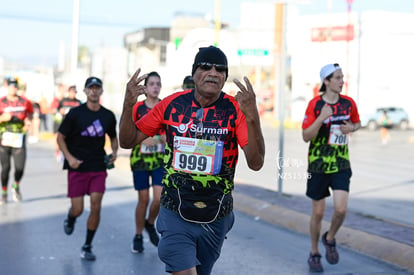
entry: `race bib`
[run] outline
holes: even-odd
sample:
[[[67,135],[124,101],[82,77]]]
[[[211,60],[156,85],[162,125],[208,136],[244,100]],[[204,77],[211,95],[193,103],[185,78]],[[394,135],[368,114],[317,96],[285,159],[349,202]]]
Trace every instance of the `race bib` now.
[[[223,141],[215,141],[181,137],[175,136],[174,139],[173,167],[175,170],[190,173],[198,173],[211,175],[215,175],[219,173],[221,169],[223,149],[224,145]]]
[[[4,132],[2,135],[1,145],[16,148],[20,148],[23,146],[23,142],[24,134],[22,133],[16,133],[8,132]]]
[[[344,145],[348,144],[348,134],[343,134],[341,130],[340,129],[340,125],[331,125],[330,130],[329,138],[329,142],[328,143],[332,145]]]
[[[161,153],[163,153],[165,149],[165,144],[161,143],[159,143],[154,145],[148,146],[141,144],[140,148],[140,152],[143,154]]]

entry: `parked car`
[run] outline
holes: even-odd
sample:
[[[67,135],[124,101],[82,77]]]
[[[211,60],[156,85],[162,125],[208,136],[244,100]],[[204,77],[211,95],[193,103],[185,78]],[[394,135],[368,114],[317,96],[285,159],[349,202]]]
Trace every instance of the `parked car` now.
[[[395,107],[384,107],[376,109],[376,113],[365,115],[361,115],[360,120],[361,118],[361,126],[366,128],[372,131],[378,129],[380,126],[380,119],[384,112],[385,111],[390,120],[389,125],[390,128],[395,128],[397,127],[402,130],[407,130],[409,127],[409,119],[408,114],[403,108]]]

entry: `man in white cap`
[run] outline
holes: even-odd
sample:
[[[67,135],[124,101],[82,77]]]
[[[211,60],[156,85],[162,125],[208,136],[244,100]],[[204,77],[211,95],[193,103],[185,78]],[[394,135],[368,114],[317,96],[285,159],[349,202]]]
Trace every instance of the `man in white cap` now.
[[[339,255],[337,251],[335,237],[346,216],[349,193],[350,180],[352,173],[350,164],[348,148],[349,134],[359,129],[361,125],[356,104],[352,98],[340,94],[344,84],[342,69],[338,64],[327,64],[320,70],[321,88],[321,95],[316,96],[309,102],[302,125],[304,142],[310,142],[308,157],[308,175],[306,195],[312,199],[312,213],[310,223],[310,232],[312,247],[308,261],[310,272],[323,272],[323,267],[320,260],[321,256],[318,249],[318,244],[325,207],[325,198],[330,196],[330,188],[334,198],[334,211],[329,229],[322,236],[322,242],[326,250],[326,258],[329,264],[336,264],[339,260]]]

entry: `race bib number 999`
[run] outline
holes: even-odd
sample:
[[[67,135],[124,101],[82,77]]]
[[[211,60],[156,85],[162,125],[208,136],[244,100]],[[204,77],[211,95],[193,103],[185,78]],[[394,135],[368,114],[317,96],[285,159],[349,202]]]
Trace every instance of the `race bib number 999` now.
[[[224,144],[222,141],[214,141],[190,138],[174,136],[174,148],[173,167],[175,170],[190,173],[197,173],[213,175],[218,174],[221,169],[223,148]]]

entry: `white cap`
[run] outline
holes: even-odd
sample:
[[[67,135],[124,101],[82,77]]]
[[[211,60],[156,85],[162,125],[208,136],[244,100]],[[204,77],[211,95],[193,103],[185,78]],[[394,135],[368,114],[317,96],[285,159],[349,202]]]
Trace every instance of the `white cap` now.
[[[323,66],[320,72],[320,77],[322,84],[324,80],[324,79],[331,74],[338,70],[341,70],[341,67],[337,64],[330,64]]]

